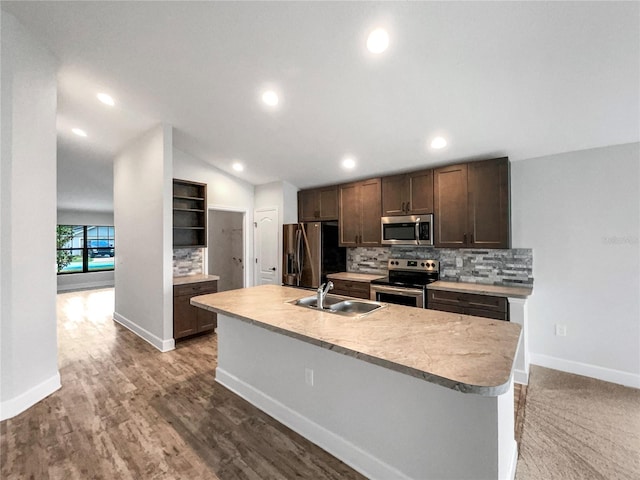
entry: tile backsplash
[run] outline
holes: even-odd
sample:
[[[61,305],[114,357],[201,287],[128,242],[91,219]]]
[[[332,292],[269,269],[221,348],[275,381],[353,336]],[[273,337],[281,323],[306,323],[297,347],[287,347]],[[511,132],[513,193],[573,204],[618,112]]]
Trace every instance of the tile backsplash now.
[[[347,271],[352,272],[380,274],[387,274],[387,263],[390,256],[390,248],[380,247],[356,247],[354,248],[347,248]]]
[[[347,249],[347,268],[350,272],[373,273],[386,273],[388,258],[401,258],[431,259],[440,261],[440,279],[448,281],[510,286],[534,285],[532,272],[533,256],[532,249],[445,249],[429,247],[405,246],[393,246],[389,247],[360,247]]]
[[[179,249],[173,249],[173,276],[184,276],[200,274],[204,273],[203,266],[203,249],[199,248],[181,248]]]

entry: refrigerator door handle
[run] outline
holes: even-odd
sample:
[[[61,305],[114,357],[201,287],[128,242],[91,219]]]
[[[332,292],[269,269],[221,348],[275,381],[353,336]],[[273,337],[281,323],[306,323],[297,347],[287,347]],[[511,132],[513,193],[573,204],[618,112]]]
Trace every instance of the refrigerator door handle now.
[[[300,229],[301,225],[296,231],[296,238],[295,261],[295,266],[296,270],[295,274],[297,287],[300,285],[301,276],[303,265],[303,258],[301,254],[302,252],[302,233]]]

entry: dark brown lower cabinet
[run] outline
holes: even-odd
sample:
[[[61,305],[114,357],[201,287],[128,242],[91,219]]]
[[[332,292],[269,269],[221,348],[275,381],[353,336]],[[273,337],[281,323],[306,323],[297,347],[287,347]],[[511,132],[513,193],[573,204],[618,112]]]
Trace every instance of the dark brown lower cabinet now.
[[[507,298],[487,295],[460,293],[448,291],[434,290],[427,290],[427,305],[429,309],[476,316],[500,320],[509,320],[509,311]]]
[[[179,339],[214,330],[217,326],[217,314],[194,306],[190,304],[190,299],[195,296],[217,292],[217,281],[208,281],[174,286],[174,304],[173,311],[174,339]]]
[[[369,299],[370,295],[370,286],[369,282],[363,282],[344,280],[332,280],[334,287],[330,293],[334,294],[366,299]]]

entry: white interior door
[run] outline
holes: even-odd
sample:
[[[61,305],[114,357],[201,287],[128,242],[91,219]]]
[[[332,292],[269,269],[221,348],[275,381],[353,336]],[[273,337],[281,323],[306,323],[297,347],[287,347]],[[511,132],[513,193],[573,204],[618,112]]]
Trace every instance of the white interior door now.
[[[256,210],[254,215],[255,223],[255,244],[257,280],[256,285],[269,284],[281,285],[281,280],[279,272],[280,259],[279,250],[279,236],[278,211],[276,207],[272,208]]]

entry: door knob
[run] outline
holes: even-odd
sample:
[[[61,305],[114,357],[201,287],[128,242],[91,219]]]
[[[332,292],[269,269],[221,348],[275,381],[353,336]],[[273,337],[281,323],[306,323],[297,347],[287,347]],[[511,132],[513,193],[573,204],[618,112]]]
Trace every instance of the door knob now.
[[[272,267],[271,269],[272,271],[276,271],[276,267]]]

